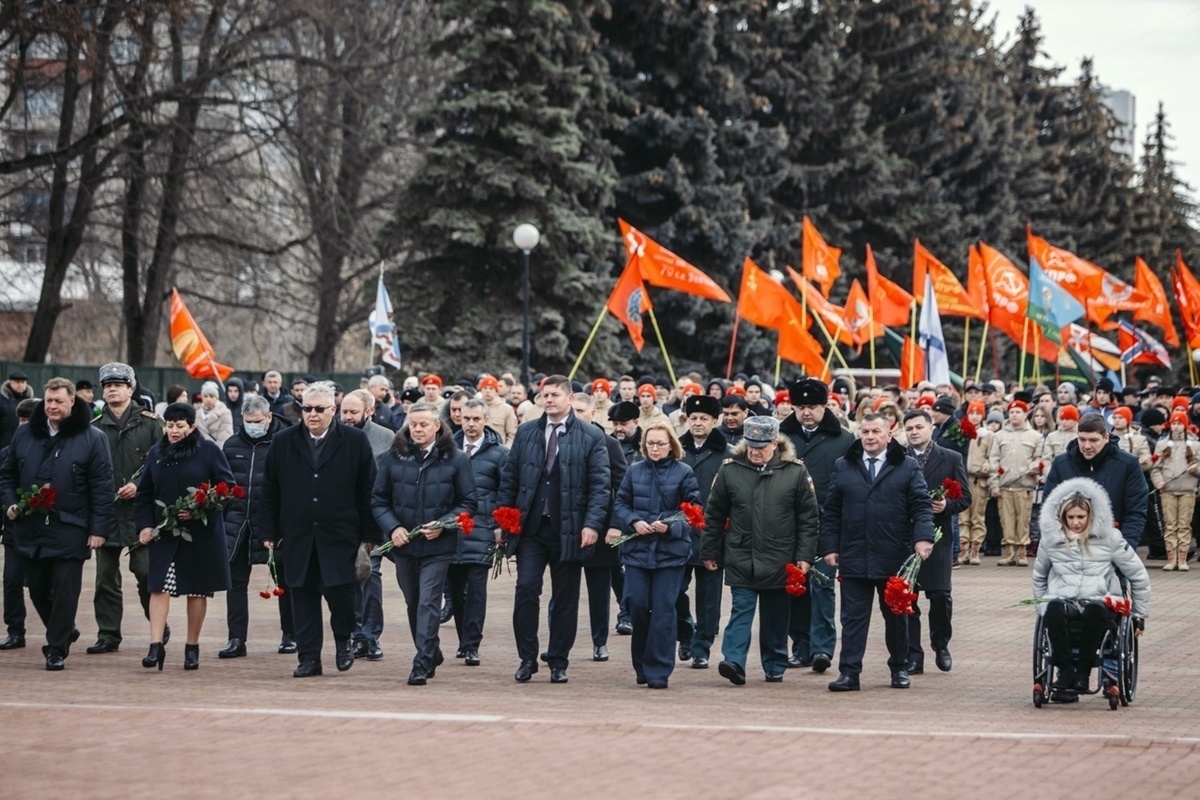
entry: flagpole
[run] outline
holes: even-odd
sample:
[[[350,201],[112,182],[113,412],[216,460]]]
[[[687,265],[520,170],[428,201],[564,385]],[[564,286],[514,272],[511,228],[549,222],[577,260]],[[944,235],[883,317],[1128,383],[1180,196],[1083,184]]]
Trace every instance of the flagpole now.
[[[223,392],[227,394],[225,383],[220,376],[215,363],[211,354],[206,352],[206,357],[215,379],[220,385]]]
[[[830,365],[833,357],[838,351],[835,347],[831,345],[830,352],[826,359],[823,370],[824,374],[830,374]],[[839,321],[839,325],[833,338],[835,342],[843,331],[843,325]]]
[[[740,317],[735,311],[735,316],[733,321],[733,325],[726,375],[726,381],[731,379],[735,348],[740,321]]]
[[[677,382],[661,332],[652,307],[648,312],[660,346],[671,382],[673,388]]]
[[[985,341],[988,331],[990,320],[985,319],[984,326],[981,336],[981,344],[979,350],[975,372],[974,380],[977,384],[980,379],[984,355],[986,350]],[[966,374],[964,370],[964,379]]]
[[[917,341],[917,304],[914,297],[913,301],[910,305],[910,339],[915,345]],[[915,348],[910,348],[909,355],[908,374],[911,378],[915,369]],[[900,387],[906,389],[911,387]]]
[[[868,333],[870,340],[870,357],[871,383],[872,387],[876,386],[876,377],[875,338],[873,334],[874,327],[873,312],[873,307],[868,301]]]
[[[1019,362],[1018,384],[1023,387],[1024,385],[1024,373],[1026,357],[1026,351],[1028,343],[1029,319],[1026,317],[1023,324],[1023,329],[1021,351]]]
[[[1033,374],[1032,378],[1035,384],[1041,382],[1040,333],[1041,329],[1040,326],[1034,328],[1034,348],[1035,352],[1032,360]]]
[[[836,340],[832,338],[827,328],[824,324],[820,314],[814,314],[814,320],[828,342],[831,349],[836,355],[839,361],[846,370],[850,369],[846,361],[837,347]]]
[[[607,313],[607,305],[601,307],[600,313],[568,375],[568,380],[573,379],[594,339]]]
[[[775,364],[774,383],[776,387],[779,385],[781,369],[781,356],[777,345],[777,355]]]

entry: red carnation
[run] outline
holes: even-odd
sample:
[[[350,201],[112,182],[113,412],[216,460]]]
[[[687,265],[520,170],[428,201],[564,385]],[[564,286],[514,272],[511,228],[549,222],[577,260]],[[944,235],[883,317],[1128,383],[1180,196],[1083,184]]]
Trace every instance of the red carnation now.
[[[245,495],[245,490],[239,485],[235,484],[232,488],[231,492],[232,496],[236,499],[244,499]]]
[[[258,593],[264,599],[271,599],[272,594],[269,590],[263,590]]]
[[[1129,616],[1131,612],[1131,600],[1126,598],[1118,599],[1111,596],[1105,596],[1104,601],[1105,607],[1111,611],[1121,616]]]
[[[798,566],[792,563],[787,563],[785,567],[786,580],[785,589],[786,593],[793,596],[803,596],[807,590],[807,577],[804,571]]]
[[[1154,463],[1158,462],[1160,460],[1160,456],[1157,454],[1152,454],[1151,457],[1151,462]]]
[[[472,532],[474,525],[474,521],[471,515],[467,512],[460,512],[456,518],[456,525],[461,528],[464,536],[468,536]]]
[[[1044,469],[1044,462],[1039,461],[1037,465],[1038,472],[1041,473]]]
[[[1003,466],[998,466],[997,469],[997,475],[1001,475],[1005,474],[1006,470]]]
[[[964,417],[959,423],[960,430],[967,439],[973,439],[977,438],[978,432],[976,426],[968,418]]]
[[[502,506],[495,509],[492,513],[493,518],[505,534],[519,535],[521,531],[520,512],[516,507],[508,506]]]
[[[281,596],[285,593],[283,587],[275,586],[271,593],[276,597]]]
[[[230,491],[228,484],[222,481],[217,484],[214,488],[216,495],[220,497],[225,497],[229,495]]]
[[[911,604],[917,599],[917,593],[913,592],[908,581],[897,575],[893,575],[886,581],[884,596],[885,603],[893,614],[899,616],[916,614]]]
[[[689,525],[694,528],[702,530],[705,526],[704,510],[700,505],[688,502],[681,503],[681,509]]]
[[[952,478],[946,478],[941,485],[946,499],[953,500],[960,500],[963,496],[963,492],[962,485]]]

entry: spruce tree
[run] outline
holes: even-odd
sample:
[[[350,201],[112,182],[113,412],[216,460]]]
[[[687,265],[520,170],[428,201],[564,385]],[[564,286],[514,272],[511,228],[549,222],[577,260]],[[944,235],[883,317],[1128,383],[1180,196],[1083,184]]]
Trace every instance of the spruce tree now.
[[[1179,247],[1187,257],[1196,253],[1197,235],[1195,224],[1197,208],[1191,198],[1192,188],[1177,176],[1175,162],[1170,158],[1172,134],[1161,102],[1150,126],[1143,147],[1136,189],[1133,238],[1133,251],[1144,258],[1151,267],[1164,275],[1174,263],[1174,250]]]

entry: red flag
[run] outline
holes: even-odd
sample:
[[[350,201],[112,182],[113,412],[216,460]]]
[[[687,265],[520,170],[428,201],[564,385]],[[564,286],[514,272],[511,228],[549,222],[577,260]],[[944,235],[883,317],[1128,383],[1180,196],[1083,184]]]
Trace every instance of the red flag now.
[[[968,281],[967,292],[972,301],[983,313],[983,318],[988,319],[990,314],[988,299],[987,279],[982,256],[977,245],[972,245],[969,249],[968,272]]]
[[[1148,302],[1134,310],[1132,318],[1156,325],[1163,330],[1165,342],[1174,347],[1180,347],[1180,341],[1174,326],[1170,309],[1163,287],[1159,279],[1140,256],[1135,261],[1135,290],[1148,298]]]
[[[798,318],[790,316],[789,323],[780,329],[778,351],[780,358],[802,366],[808,375],[828,380],[829,376],[821,355],[822,349],[819,343],[802,327]]]
[[[642,351],[644,344],[642,314],[653,307],[641,279],[641,273],[631,257],[621,274],[615,287],[606,304],[607,309],[624,324],[638,352]]]
[[[924,352],[910,336],[904,336],[902,344],[900,362],[900,388],[907,388],[912,387],[925,378],[925,359]]]
[[[186,307],[177,290],[173,287],[170,314],[170,331],[173,351],[189,376],[195,378],[215,378],[223,383],[234,372],[234,368],[216,363],[214,350]]]
[[[890,326],[904,326],[909,323],[911,306],[914,301],[913,296],[893,282],[879,274],[869,243],[866,249],[867,290],[874,313],[874,320],[881,325]]]
[[[1200,347],[1200,284],[1182,259],[1181,250],[1176,250],[1176,266],[1172,273],[1172,282],[1184,332],[1189,348],[1194,350]]]
[[[1129,285],[1098,266],[1081,258],[1070,252],[1050,245],[1046,240],[1036,236],[1027,228],[1028,251],[1030,258],[1036,259],[1049,278],[1054,281],[1084,305],[1088,319],[1106,330],[1110,330],[1116,325],[1107,321],[1117,311],[1133,311],[1150,300]]]
[[[1028,352],[1035,352],[1045,361],[1056,362],[1060,346],[1043,334],[1035,335],[1036,323],[1030,322],[1026,330],[1028,295],[1028,278],[1008,258],[984,243],[979,242],[979,255],[985,280],[990,324],[1026,348]]]
[[[806,215],[802,222],[802,246],[801,251],[803,276],[810,281],[820,284],[823,297],[828,298],[833,282],[841,275],[839,263],[841,250],[827,244]]]
[[[830,336],[835,338],[841,343],[852,346],[857,344],[852,330],[845,316],[844,309],[830,302],[803,276],[788,265],[786,268],[793,282],[801,291],[809,308],[820,317]],[[806,324],[808,320],[802,319],[802,323]]]
[[[789,293],[785,287],[756,265],[750,258],[745,258],[738,303],[738,316],[760,327],[772,328],[779,331],[779,354],[781,358],[802,365],[810,375],[823,375],[824,364],[821,358],[823,348],[807,331],[802,322],[803,309],[798,301]]]
[[[939,314],[943,316],[957,316],[983,319],[984,315],[981,307],[976,303],[954,275],[950,269],[943,264],[917,240],[914,240],[914,296],[918,303],[923,303],[923,290],[926,274],[931,275],[933,282],[933,288]]]
[[[643,280],[652,285],[724,302],[731,302],[729,295],[714,282],[708,275],[662,246],[618,217],[618,222],[629,258],[635,260]]]
[[[879,338],[884,335],[883,325],[871,318],[869,302],[866,293],[858,279],[853,279],[844,308],[844,315],[848,325],[855,338],[856,344],[860,346],[875,338]]]

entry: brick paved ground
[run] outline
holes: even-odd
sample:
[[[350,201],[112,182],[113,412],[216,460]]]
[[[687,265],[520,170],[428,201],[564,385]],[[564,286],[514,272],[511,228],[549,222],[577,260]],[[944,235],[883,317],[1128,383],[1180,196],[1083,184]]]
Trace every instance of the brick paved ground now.
[[[1138,702],[1114,713],[1096,696],[1072,706],[1034,709],[1030,702],[1031,608],[1012,605],[1030,594],[1028,569],[997,569],[989,558],[983,566],[955,571],[954,671],[916,676],[909,691],[890,690],[880,627],[876,619],[861,693],[835,696],[824,688],[832,676],[792,670],[782,684],[766,685],[753,655],[747,686],[735,689],[711,670],[677,669],[665,693],[634,686],[626,637],[610,636],[611,661],[593,664],[584,619],[567,686],[549,685],[547,669],[526,686],[511,681],[517,662],[511,631],[512,576],[494,582],[480,668],[448,662],[426,688],[405,686],[412,650],[395,581],[385,583],[385,659],[337,674],[327,640],[324,678],[292,680],[294,657],[277,655],[276,603],[253,597],[250,657],[222,662],[214,656],[225,640],[223,599],[211,601],[199,672],[182,672],[183,606],[171,609],[175,633],[162,674],[139,666],[149,637],[135,602],[127,604],[126,640],[118,654],[88,657],[82,647],[94,639],[90,592],[83,599],[79,621],[83,636],[64,673],[45,673],[38,648],[41,623],[32,622],[30,648],[0,654],[0,790],[4,797],[292,797],[383,788],[390,795],[536,797],[623,795],[654,797],[875,797],[902,792],[930,797],[998,797],[1021,793],[1043,798],[1132,793],[1142,798],[1195,797],[1200,755],[1200,636],[1192,625],[1200,572],[1163,574],[1153,565],[1154,608],[1145,634]],[[452,656],[456,641],[450,625],[442,627],[444,646]]]

